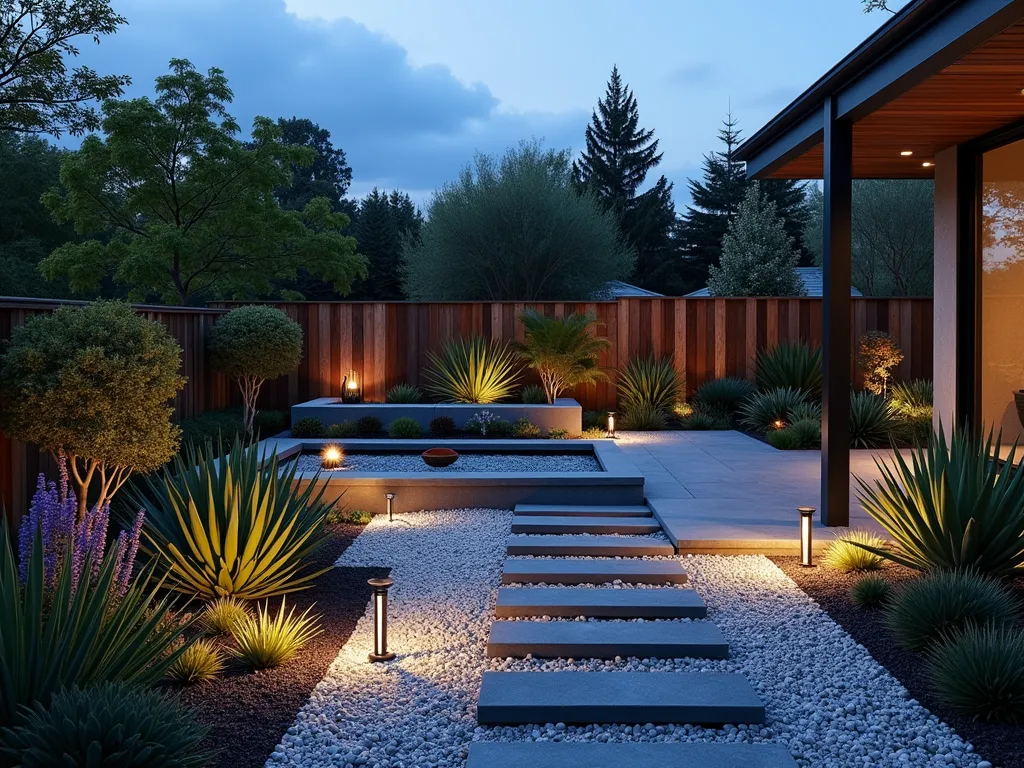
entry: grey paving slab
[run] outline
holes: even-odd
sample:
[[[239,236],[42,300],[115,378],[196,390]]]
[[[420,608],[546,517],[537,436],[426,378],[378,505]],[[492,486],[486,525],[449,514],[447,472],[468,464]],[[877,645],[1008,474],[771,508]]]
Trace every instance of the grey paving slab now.
[[[625,589],[603,588],[580,589],[552,587],[503,587],[498,590],[495,613],[498,618],[540,616],[606,618],[705,618],[707,614],[705,603],[694,589]]]
[[[617,672],[484,672],[478,703],[478,722],[482,725],[503,725],[556,723],[577,724],[626,723],[671,723],[709,725],[738,724],[762,724],[765,719],[765,708],[749,682],[741,675],[726,673]]]
[[[505,560],[502,578],[502,584],[525,583],[571,584],[602,584],[618,580],[624,583],[668,584],[686,584],[688,577],[681,564],[674,560],[569,560],[518,558],[510,557]]]
[[[641,536],[584,535],[564,534],[542,535],[513,534],[507,541],[507,554],[512,555],[624,557],[675,555],[675,549],[671,542],[663,539]]]
[[[651,510],[645,505],[610,505],[606,506],[586,505],[559,505],[517,504],[514,509],[514,516],[581,517],[651,517]]]
[[[660,525],[654,518],[622,517],[556,517],[514,516],[511,527],[512,533],[561,534],[586,533],[601,534],[648,534],[660,531]]]
[[[687,622],[664,621],[660,622],[494,621],[491,626],[487,647],[487,656],[501,658],[523,658],[529,655],[541,658],[593,658],[606,659],[618,657],[659,658],[700,658],[723,659],[729,656],[728,642],[718,627],[707,621]]]
[[[774,744],[702,743],[594,743],[538,742],[506,743],[498,742],[477,742],[470,746],[467,768],[794,768],[797,764],[785,746]]]

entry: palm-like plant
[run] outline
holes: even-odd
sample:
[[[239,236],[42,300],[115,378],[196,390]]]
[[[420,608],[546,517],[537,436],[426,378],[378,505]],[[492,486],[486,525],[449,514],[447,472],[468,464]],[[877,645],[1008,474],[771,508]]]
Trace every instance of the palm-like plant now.
[[[510,397],[520,377],[515,355],[508,345],[487,342],[480,337],[447,341],[439,354],[427,352],[431,366],[427,373],[427,391],[443,401],[459,403],[494,403]]]
[[[671,358],[657,359],[653,356],[645,358],[635,358],[629,362],[618,378],[618,395],[619,403],[623,411],[628,412],[644,408],[652,408],[665,414],[670,413],[684,386]]]
[[[310,571],[308,559],[324,541],[320,533],[333,504],[322,501],[327,485],[313,480],[301,488],[295,480],[297,461],[282,469],[275,453],[267,457],[258,445],[242,446],[237,437],[230,454],[217,457],[209,444],[203,449],[188,448],[159,479],[146,477],[146,491],[133,493],[134,501],[146,511],[142,537],[146,548],[158,557],[159,566],[167,569],[168,585],[181,592],[209,599],[231,595],[243,599],[258,599],[306,588],[324,570]]]
[[[968,429],[955,430],[948,444],[942,428],[927,445],[911,449],[909,460],[898,452],[889,460],[875,459],[882,478],[871,483],[858,477],[860,503],[888,533],[896,545],[888,550],[861,544],[867,550],[905,566],[922,571],[934,569],[970,569],[996,576],[1013,575],[1024,563],[1024,469],[1016,465],[1016,444],[1003,463],[999,462],[1000,440],[989,432],[985,438]]]
[[[537,311],[530,309],[520,314],[519,318],[525,329],[525,341],[514,344],[514,349],[525,364],[538,372],[548,403],[553,404],[560,393],[579,384],[592,385],[609,377],[598,367],[600,352],[606,349],[610,343],[607,338],[595,336],[591,329],[596,323],[596,318],[591,315],[571,314],[565,318],[548,317]]]

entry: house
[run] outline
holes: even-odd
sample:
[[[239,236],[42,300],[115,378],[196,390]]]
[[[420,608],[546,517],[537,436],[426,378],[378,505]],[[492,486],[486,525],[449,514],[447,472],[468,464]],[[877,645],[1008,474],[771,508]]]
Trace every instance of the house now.
[[[912,0],[737,149],[751,179],[824,179],[823,262],[823,367],[822,520],[828,525],[846,525],[849,518],[849,408],[851,352],[851,196],[853,178],[934,178],[934,323],[935,419],[948,428],[955,423],[1001,428],[1004,442],[1022,437],[1012,394],[1024,386],[1024,350],[1019,329],[1024,326],[1024,236],[1016,223],[1024,214],[1024,121],[1024,0]]]
[[[803,283],[806,297],[822,297],[823,279],[823,271],[821,267],[796,267],[794,270]],[[710,290],[706,287],[685,295],[687,298],[710,297]],[[850,293],[852,297],[859,297],[863,296],[862,292],[855,287],[851,286]]]
[[[664,295],[646,289],[617,280],[612,280],[607,282],[603,288],[595,293],[592,298],[595,300],[614,300],[620,298],[653,297],[661,297]]]

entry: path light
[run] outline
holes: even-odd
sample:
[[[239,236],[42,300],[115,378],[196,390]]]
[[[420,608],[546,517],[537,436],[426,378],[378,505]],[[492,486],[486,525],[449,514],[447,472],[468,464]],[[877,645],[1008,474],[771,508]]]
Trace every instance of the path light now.
[[[389,492],[385,494],[386,502],[386,510],[389,518],[389,522],[393,522],[393,501],[395,497],[394,493]]]
[[[321,452],[321,468],[325,470],[337,470],[341,468],[344,460],[344,451],[339,445],[326,445]]]
[[[800,515],[800,530],[801,564],[804,567],[813,567],[812,552],[812,539],[813,517],[816,510],[812,507],[798,507],[798,511]]]
[[[613,411],[609,411],[607,415],[607,432],[606,437],[612,439],[616,439],[615,424],[615,419],[616,413]]]
[[[395,659],[395,654],[387,650],[387,596],[388,590],[393,584],[393,580],[389,578],[380,578],[367,581],[373,590],[374,608],[374,650],[369,656],[370,662],[381,662]]]

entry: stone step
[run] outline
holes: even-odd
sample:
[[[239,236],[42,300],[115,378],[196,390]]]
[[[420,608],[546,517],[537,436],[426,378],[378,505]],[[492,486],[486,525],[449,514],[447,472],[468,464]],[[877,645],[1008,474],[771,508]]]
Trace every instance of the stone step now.
[[[653,556],[675,555],[675,548],[668,540],[636,536],[587,535],[573,534],[558,534],[538,535],[514,534],[507,540],[507,554],[512,555],[622,557]]]
[[[786,747],[776,744],[716,743],[653,743],[477,742],[470,745],[467,768],[601,768],[796,768],[797,764]]]
[[[661,531],[661,525],[653,518],[613,517],[549,517],[513,516],[511,533],[554,534],[577,534],[581,533],[604,534],[649,534]]]
[[[685,584],[689,578],[678,560],[660,560],[654,561],[632,560],[582,559],[576,560],[538,559],[508,557],[505,561],[502,579],[502,584],[529,583],[566,584],[602,584],[617,581],[633,584]]]
[[[642,658],[697,658],[726,659],[729,654],[728,642],[718,627],[710,622],[633,622],[579,621],[494,621],[491,626],[486,656],[501,658],[523,658],[529,655],[540,658],[584,658],[613,659],[618,656]]]
[[[652,517],[652,511],[645,505],[629,505],[607,506],[585,505],[559,505],[517,504],[514,508],[514,515],[519,516],[588,517]]]
[[[749,682],[741,675],[726,673],[626,672],[570,672],[484,672],[478,703],[478,723],[487,726],[555,723],[578,724],[620,724],[671,723],[716,726],[727,724],[762,724],[765,719],[765,708]]]
[[[588,589],[549,587],[501,587],[498,592],[495,615],[500,618],[537,616],[611,618],[705,618],[707,614],[706,605],[693,589],[621,589],[596,587]]]

